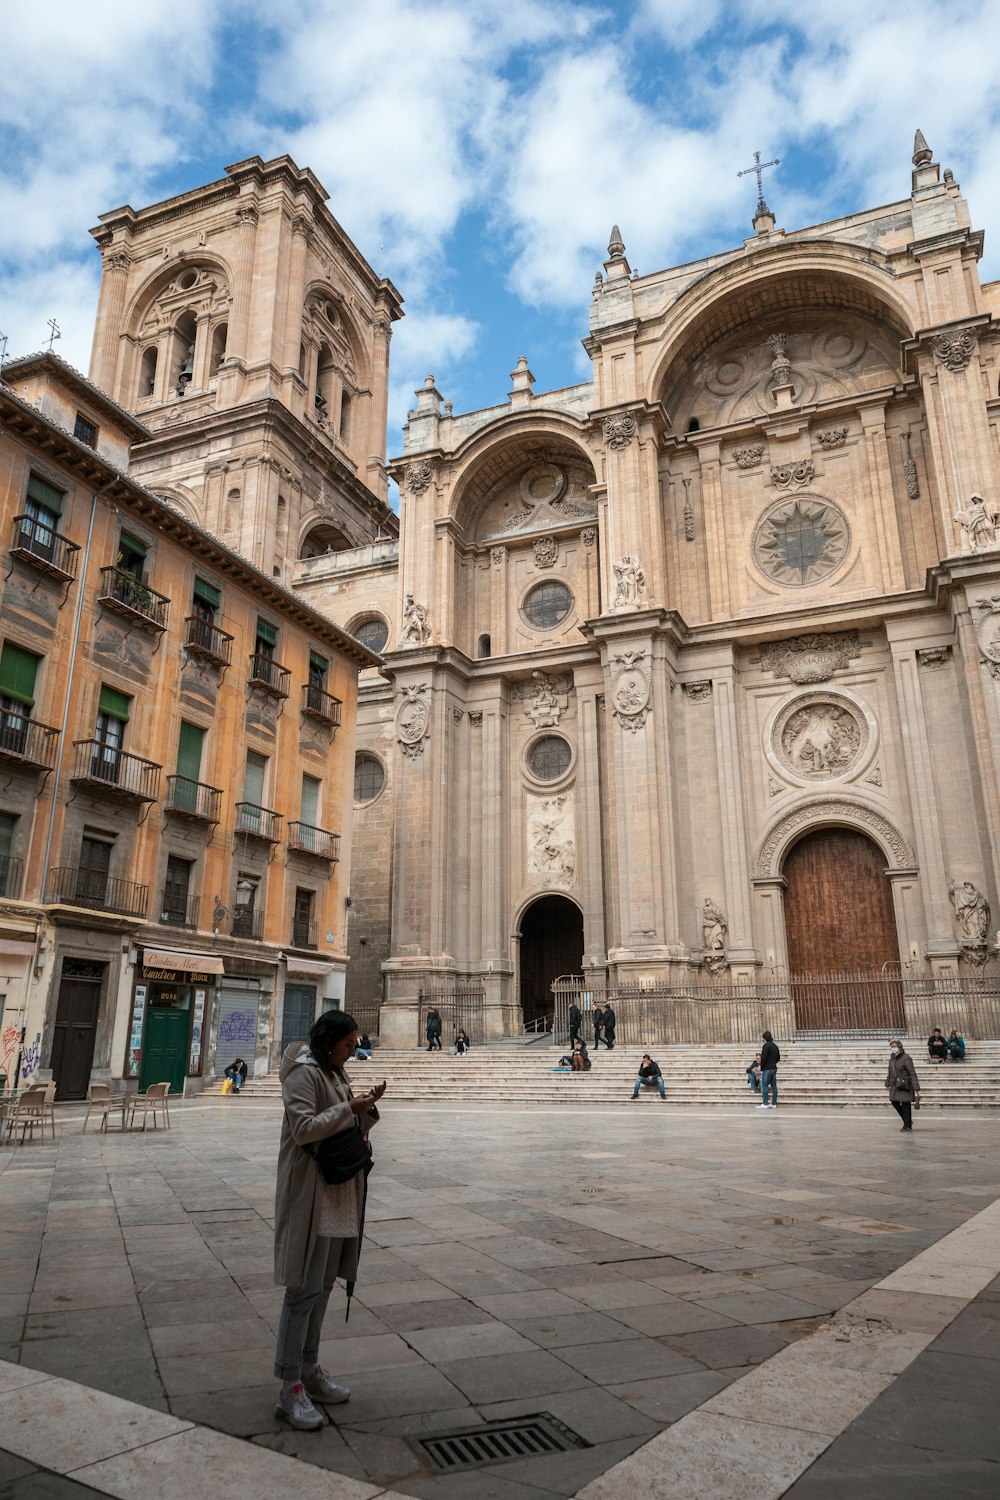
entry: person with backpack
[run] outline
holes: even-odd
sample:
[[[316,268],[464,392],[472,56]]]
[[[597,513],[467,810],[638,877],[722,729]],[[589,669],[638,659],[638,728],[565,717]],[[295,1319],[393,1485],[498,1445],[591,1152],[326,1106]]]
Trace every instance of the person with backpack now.
[[[778,1103],[776,1071],[780,1058],[780,1051],[769,1030],[765,1030],[762,1034],[763,1044],[760,1055],[760,1085],[762,1102],[757,1109],[776,1108]],[[769,1091],[771,1095],[771,1103],[767,1102]]]

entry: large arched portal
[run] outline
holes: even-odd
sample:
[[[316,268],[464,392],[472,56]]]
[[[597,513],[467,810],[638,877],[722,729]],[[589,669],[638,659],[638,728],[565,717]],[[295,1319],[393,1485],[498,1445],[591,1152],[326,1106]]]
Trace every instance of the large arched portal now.
[[[584,947],[583,920],[580,909],[564,896],[546,895],[533,902],[522,916],[520,942],[520,999],[524,1022],[529,1023],[553,1010],[552,983],[562,975],[581,972]]]
[[[786,883],[785,918],[788,967],[793,978],[807,981],[794,985],[797,1024],[802,1029],[902,1028],[904,1017],[895,974],[899,951],[892,893],[886,873],[886,857],[872,840],[855,829],[841,827],[817,829],[797,841],[787,854],[781,871]],[[857,979],[830,979],[850,973]],[[819,982],[809,984],[807,976],[816,976]]]

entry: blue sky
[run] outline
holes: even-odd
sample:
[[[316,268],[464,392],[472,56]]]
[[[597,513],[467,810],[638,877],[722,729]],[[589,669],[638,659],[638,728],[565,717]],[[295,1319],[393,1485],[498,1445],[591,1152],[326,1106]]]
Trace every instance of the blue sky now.
[[[401,450],[399,428],[415,387],[430,370],[457,411],[502,402],[517,355],[527,354],[539,390],[588,378],[582,348],[591,288],[614,221],[620,224],[631,262],[642,273],[738,243],[750,232],[754,179],[736,177],[758,149],[783,163],[767,175],[765,194],[786,229],[908,195],[912,133],[919,124],[943,166],[952,166],[987,237],[984,276],[1000,274],[1000,7],[995,0],[811,0],[642,0],[608,6],[577,0],[366,0],[290,0],[279,10],[261,0],[142,0],[54,0],[46,9],[19,7],[5,14],[5,76],[0,98],[0,325],[13,355],[42,346],[51,315],[63,329],[57,352],[86,369],[100,264],[88,232],[100,213],[128,201],[137,208],[221,176],[228,162],[286,152],[314,170],[330,192],[330,207],[373,264],[401,287],[408,315],[394,337],[389,453]]]

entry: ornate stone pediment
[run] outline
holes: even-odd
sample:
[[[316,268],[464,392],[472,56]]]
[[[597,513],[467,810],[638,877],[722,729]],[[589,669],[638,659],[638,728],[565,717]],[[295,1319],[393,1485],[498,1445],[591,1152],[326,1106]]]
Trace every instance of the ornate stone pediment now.
[[[537,463],[495,487],[482,512],[477,532],[479,541],[487,541],[551,530],[575,521],[594,521],[597,517],[596,505],[588,491],[590,478],[580,466],[546,461]],[[554,545],[555,538],[543,537],[539,541]]]
[[[798,684],[816,683],[830,680],[836,671],[847,668],[851,660],[861,654],[860,638],[857,629],[826,634],[812,633],[765,645],[761,651],[760,660],[761,668],[779,678],[786,677]]]

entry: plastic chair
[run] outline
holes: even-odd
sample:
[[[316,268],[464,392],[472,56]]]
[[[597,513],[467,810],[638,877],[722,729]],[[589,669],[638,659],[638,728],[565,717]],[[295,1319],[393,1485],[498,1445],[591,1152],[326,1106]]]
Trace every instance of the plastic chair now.
[[[122,1129],[124,1129],[126,1094],[113,1094],[109,1085],[102,1083],[94,1083],[90,1086],[87,1111],[83,1125],[84,1134],[92,1112],[97,1111],[101,1116],[100,1132],[107,1132],[109,1115],[113,1111],[121,1111]]]
[[[146,1133],[148,1116],[152,1113],[154,1129],[158,1128],[157,1121],[157,1111],[162,1115],[165,1129],[170,1129],[168,1096],[170,1085],[168,1081],[149,1085],[144,1094],[129,1095],[127,1102],[128,1118],[128,1128],[134,1128],[136,1115],[141,1111],[142,1117],[142,1130]]]
[[[13,1141],[14,1132],[20,1129],[22,1146],[29,1136],[33,1140],[36,1127],[40,1129],[44,1138],[46,1122],[51,1126],[52,1139],[55,1140],[54,1107],[55,1083],[29,1085],[15,1101],[7,1117],[9,1133],[7,1138]]]

